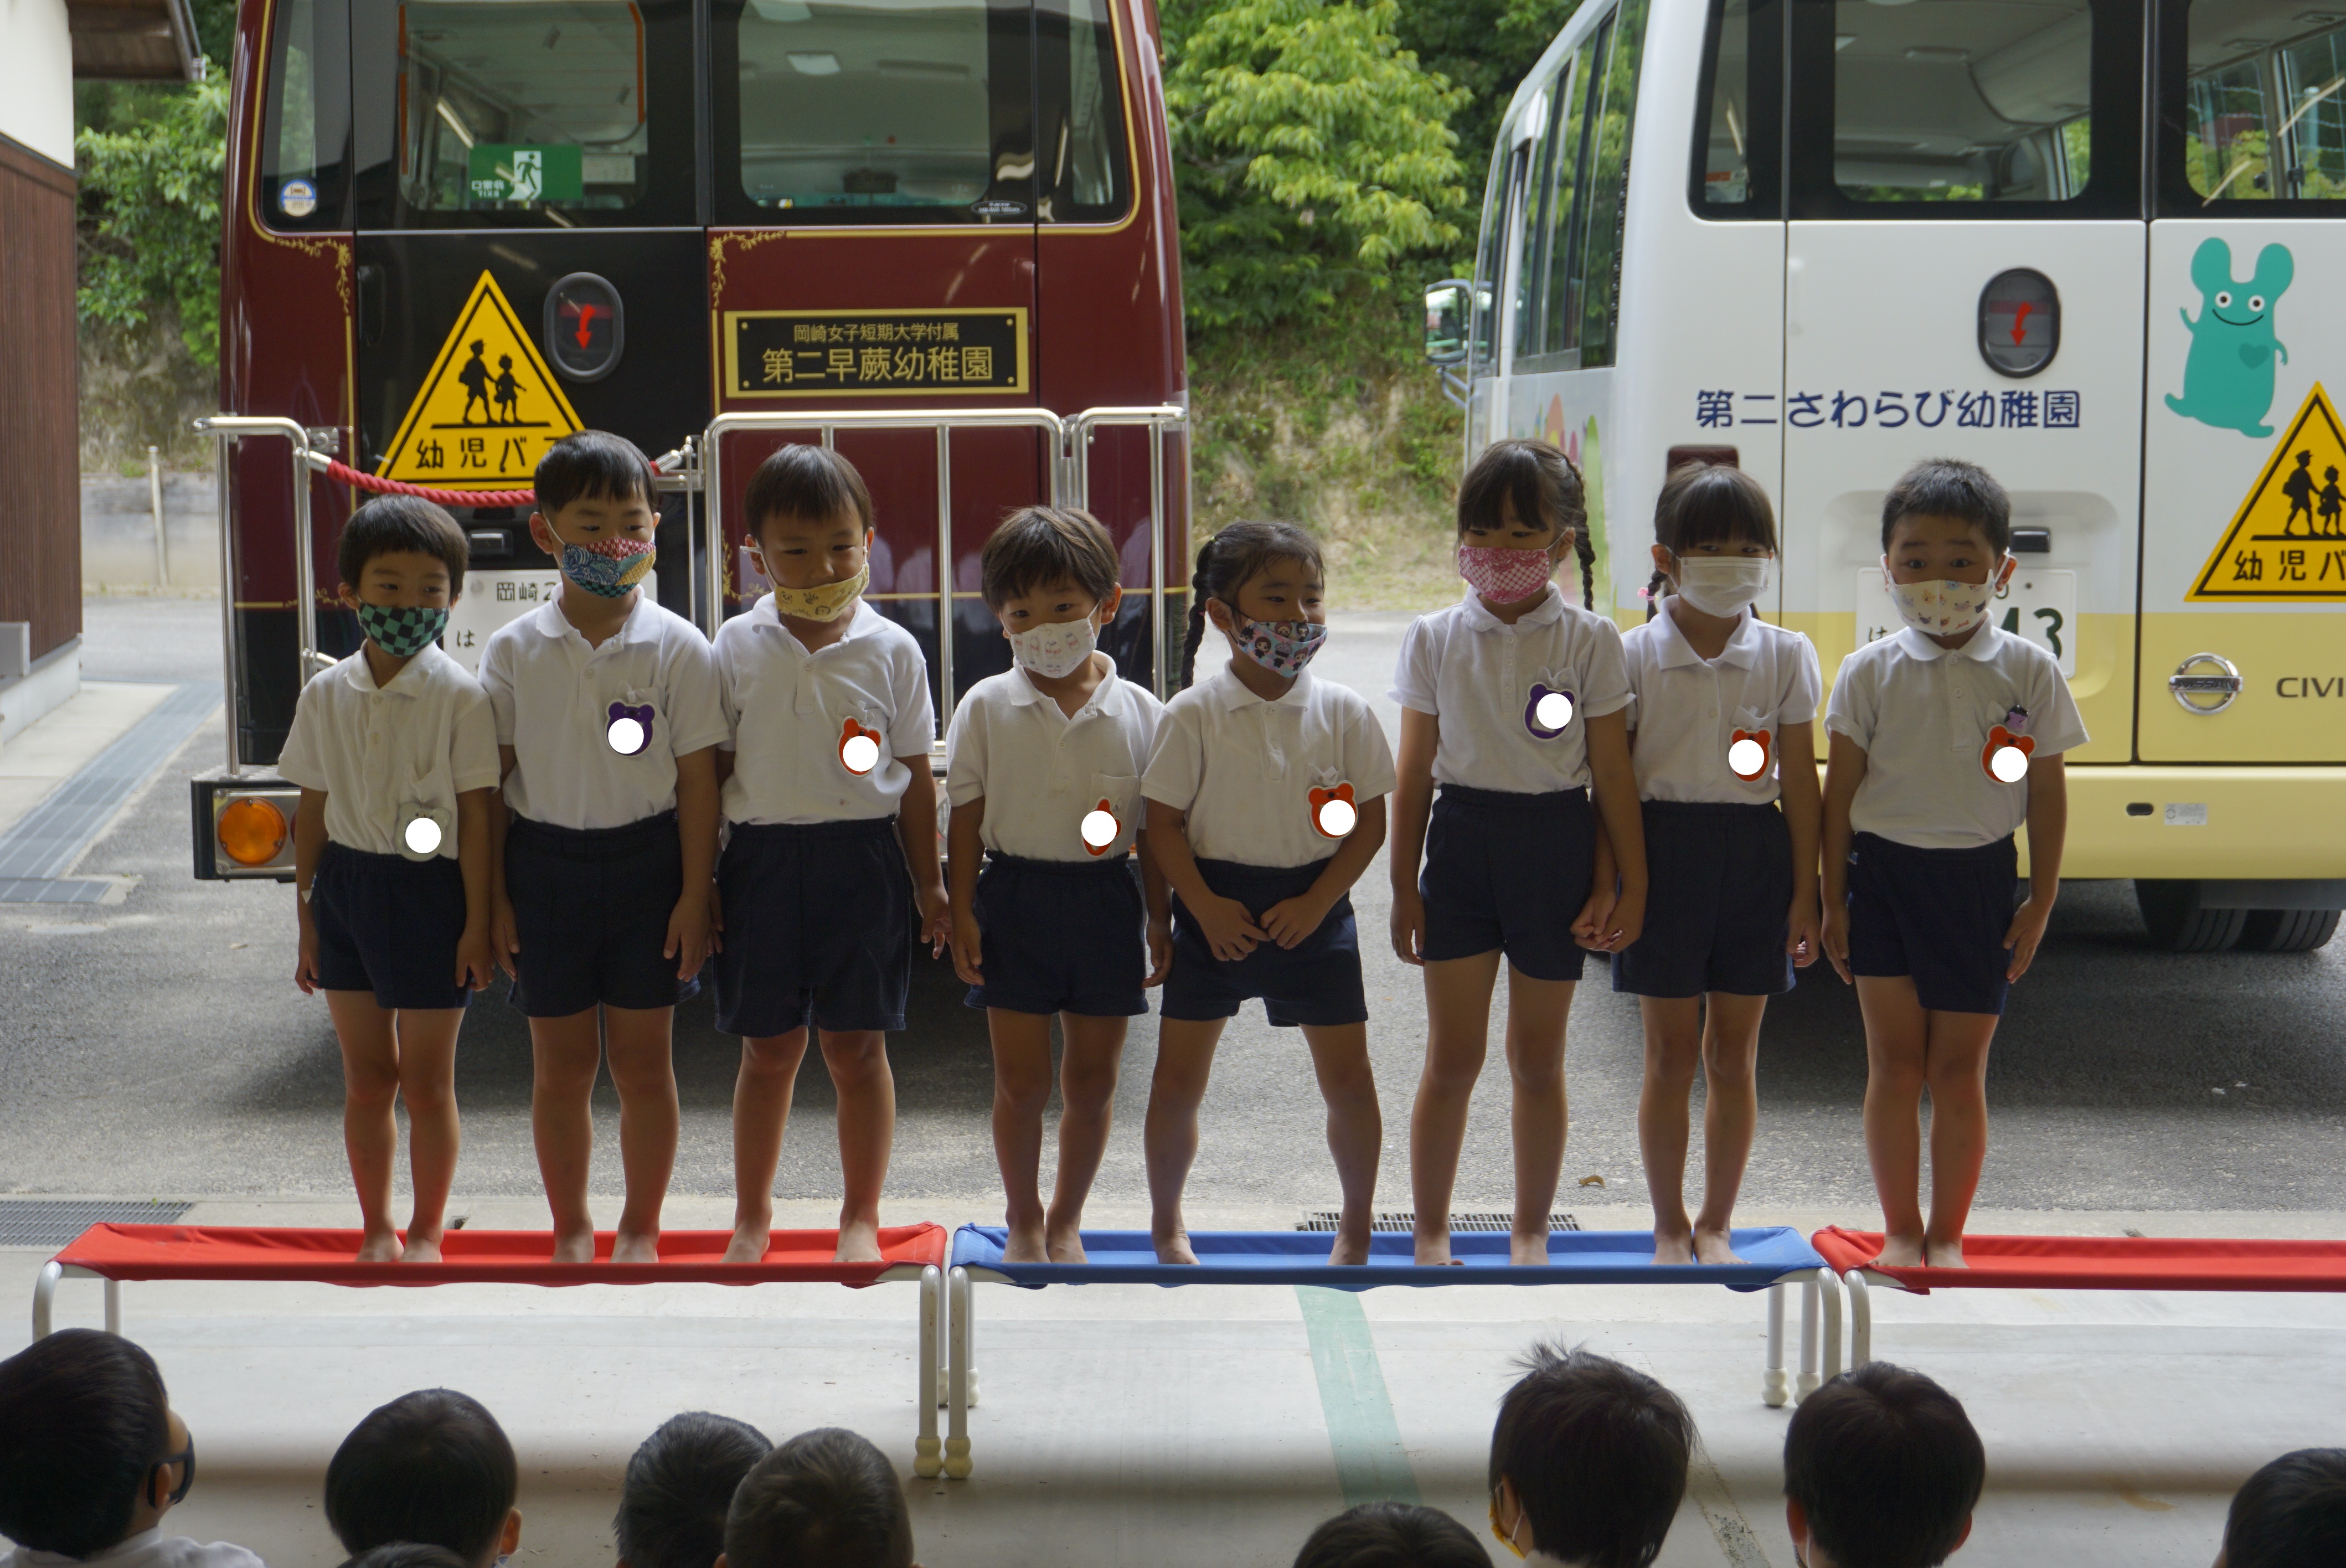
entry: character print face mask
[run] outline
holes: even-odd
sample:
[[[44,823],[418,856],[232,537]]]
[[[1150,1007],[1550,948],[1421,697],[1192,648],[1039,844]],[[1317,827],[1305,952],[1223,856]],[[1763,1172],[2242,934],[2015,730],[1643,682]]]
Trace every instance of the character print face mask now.
[[[403,659],[413,657],[440,639],[450,616],[447,607],[412,606],[403,607],[376,606],[361,603],[355,611],[362,629],[385,654]]]
[[[580,545],[562,541],[561,570],[566,577],[585,591],[607,598],[620,598],[631,591],[651,572],[658,553],[651,541],[617,535]]]
[[[1257,622],[1234,614],[1235,637],[1239,649],[1261,667],[1280,677],[1290,678],[1300,673],[1324,644],[1328,635],[1328,626],[1306,621]]]
[[[1886,557],[1883,563],[1887,590],[1906,625],[1928,636],[1957,636],[1969,632],[1985,617],[1995,593],[1996,580],[1975,584],[1949,579],[1903,584],[1887,580],[1890,570]]]
[[[852,606],[869,583],[870,572],[868,563],[851,578],[807,588],[789,587],[777,582],[770,592],[777,613],[785,616],[820,622],[832,621]]]
[[[1047,679],[1058,679],[1072,673],[1087,660],[1096,645],[1097,628],[1089,617],[1078,620],[1046,625],[1007,634],[1016,662],[1036,675]]]
[[[1459,574],[1482,596],[1495,603],[1513,604],[1533,596],[1545,589],[1556,561],[1548,550],[1461,545],[1457,551]]]

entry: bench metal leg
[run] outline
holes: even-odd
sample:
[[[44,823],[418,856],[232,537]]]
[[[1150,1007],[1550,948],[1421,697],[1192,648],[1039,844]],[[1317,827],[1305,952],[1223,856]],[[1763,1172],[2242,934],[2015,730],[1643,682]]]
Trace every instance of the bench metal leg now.
[[[1852,1367],[1872,1360],[1870,1289],[1862,1269],[1850,1269],[1842,1277],[1850,1298],[1851,1327],[1851,1363]]]
[[[1766,1288],[1766,1357],[1762,1385],[1762,1403],[1771,1408],[1779,1408],[1786,1403],[1790,1392],[1784,1362],[1785,1315],[1785,1285],[1780,1282]]]
[[[1795,1388],[1795,1400],[1803,1400],[1821,1384],[1819,1331],[1820,1300],[1822,1288],[1814,1271],[1802,1277],[1800,1365]]]
[[[914,1473],[924,1480],[937,1477],[943,1471],[942,1447],[938,1435],[937,1410],[940,1401],[940,1319],[944,1290],[942,1271],[933,1265],[923,1268],[919,1282],[919,1369],[916,1390],[919,1421]]]
[[[1819,1269],[1821,1302],[1823,1309],[1823,1343],[1821,1371],[1822,1380],[1831,1380],[1845,1369],[1842,1360],[1842,1304],[1840,1286],[1830,1268]]]
[[[32,1308],[32,1338],[36,1340],[46,1338],[52,1332],[54,1299],[57,1286],[62,1277],[62,1267],[53,1259],[43,1266],[36,1278]]]
[[[119,1281],[110,1278],[104,1280],[104,1317],[106,1331],[119,1336],[122,1331]]]
[[[972,1473],[973,1462],[967,1428],[972,1339],[971,1283],[966,1269],[954,1267],[948,1275],[948,1320],[952,1354],[949,1379],[949,1410],[944,1466],[944,1474],[951,1479],[965,1479]]]

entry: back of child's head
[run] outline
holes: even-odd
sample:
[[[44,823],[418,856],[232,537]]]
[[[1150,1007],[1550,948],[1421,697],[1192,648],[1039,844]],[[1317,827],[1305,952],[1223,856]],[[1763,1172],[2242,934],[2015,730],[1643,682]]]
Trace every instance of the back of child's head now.
[[[1448,1514],[1430,1507],[1390,1502],[1361,1503],[1324,1522],[1307,1539],[1295,1560],[1294,1568],[1489,1568],[1489,1557],[1472,1532]]]
[[[1812,1540],[1837,1568],[1934,1568],[1959,1546],[1984,1483],[1984,1454],[1980,1440],[1959,1400],[1926,1375],[1876,1360],[1859,1366],[1825,1383],[1800,1404],[1790,1423],[1784,1451],[1785,1492],[1805,1514]]]
[[[382,494],[358,507],[344,525],[338,543],[337,564],[342,582],[355,589],[361,586],[366,565],[381,555],[413,553],[434,556],[447,566],[451,593],[461,591],[470,555],[465,534],[444,508],[419,497]]]
[[[1585,606],[1593,608],[1594,547],[1587,530],[1586,494],[1581,473],[1564,452],[1549,443],[1527,438],[1494,442],[1471,466],[1460,484],[1457,501],[1457,532],[1462,540],[1470,529],[1498,530],[1509,502],[1517,519],[1527,525],[1573,531],[1576,554],[1581,568]]]
[[[2287,1453],[2263,1466],[2244,1483],[2231,1502],[2224,1535],[2221,1568],[2334,1568],[2346,1562],[2346,1449],[2305,1449]]]
[[[740,1482],[772,1446],[760,1431],[742,1421],[707,1412],[688,1412],[668,1420],[637,1449],[627,1468],[614,1527],[617,1560],[627,1568],[710,1568],[724,1547],[724,1533],[729,1505]]]
[[[1531,1544],[1546,1556],[1592,1568],[1645,1568],[1659,1552],[1683,1496],[1695,1430],[1687,1409],[1667,1388],[1642,1372],[1586,1350],[1540,1343],[1524,1358],[1525,1375],[1503,1398],[1492,1441],[1488,1482],[1510,1481],[1530,1526]]]
[[[565,436],[552,444],[535,469],[533,484],[538,511],[550,516],[579,498],[622,503],[639,499],[656,511],[658,506],[657,472],[644,453],[629,440],[603,431],[585,430]]]
[[[874,512],[868,488],[857,469],[835,450],[814,444],[795,443],[783,445],[767,456],[752,473],[745,491],[744,510],[749,530],[754,539],[772,521],[781,517],[819,524],[851,514],[866,532],[873,527]]]
[[[1060,582],[1074,585],[1096,602],[1105,600],[1120,585],[1121,565],[1107,529],[1088,513],[1079,509],[1037,505],[1021,509],[1005,517],[983,546],[980,561],[982,591],[989,607],[999,608],[1005,601]]]
[[[471,1568],[480,1568],[491,1559],[517,1495],[517,1464],[508,1439],[491,1413],[477,1401],[455,1390],[431,1388],[406,1394],[372,1411],[347,1436],[329,1463],[323,1496],[327,1521],[346,1551],[357,1554],[384,1544],[403,1542],[440,1546],[456,1554]]]
[[[168,1397],[158,1368],[146,1350],[119,1336],[86,1329],[54,1332],[0,1364],[0,1534],[26,1548],[83,1559],[112,1546],[127,1535],[142,1488],[170,1446]]]
[[[844,1429],[824,1428],[800,1434],[771,1451],[743,1479],[732,1500],[723,1535],[727,1568],[910,1568],[913,1562],[913,1536],[901,1481],[886,1457],[866,1439]]]
[[[1181,666],[1181,686],[1189,685],[1207,622],[1206,602],[1210,599],[1222,603],[1234,618],[1239,615],[1238,601],[1242,586],[1275,562],[1285,561],[1299,565],[1315,580],[1324,574],[1323,557],[1315,538],[1297,524],[1276,521],[1244,521],[1227,524],[1202,544],[1196,557]]]
[[[2001,555],[2009,546],[2011,505],[2005,489],[1982,466],[1961,459],[1939,458],[1919,462],[1903,473],[1885,495],[1882,521],[1882,545],[1888,552],[1898,523],[1908,516],[1950,516],[1974,525],[1994,554]]]
[[[1655,522],[1656,542],[1675,556],[1703,545],[1735,545],[1758,544],[1773,555],[1779,548],[1772,508],[1763,485],[1734,465],[1696,462],[1683,464],[1669,473],[1658,497]],[[1650,618],[1666,580],[1666,574],[1658,568],[1647,585],[1647,614]]]
[[[464,1559],[443,1546],[403,1541],[385,1543],[349,1557],[339,1568],[473,1568]]]

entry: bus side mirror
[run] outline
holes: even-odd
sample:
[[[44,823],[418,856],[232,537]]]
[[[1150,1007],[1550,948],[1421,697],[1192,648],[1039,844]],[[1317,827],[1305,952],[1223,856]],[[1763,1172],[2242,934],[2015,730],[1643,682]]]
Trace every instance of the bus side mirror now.
[[[1467,280],[1450,279],[1427,286],[1424,294],[1424,356],[1434,366],[1446,367],[1464,362],[1468,354],[1467,339],[1471,321],[1473,284]]]

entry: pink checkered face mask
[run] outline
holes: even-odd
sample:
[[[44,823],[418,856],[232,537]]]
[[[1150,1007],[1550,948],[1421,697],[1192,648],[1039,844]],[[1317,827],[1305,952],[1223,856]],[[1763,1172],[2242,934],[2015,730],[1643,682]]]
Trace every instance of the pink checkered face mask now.
[[[1494,603],[1515,603],[1535,596],[1545,588],[1556,563],[1549,550],[1460,545],[1457,551],[1459,574],[1480,594]]]

